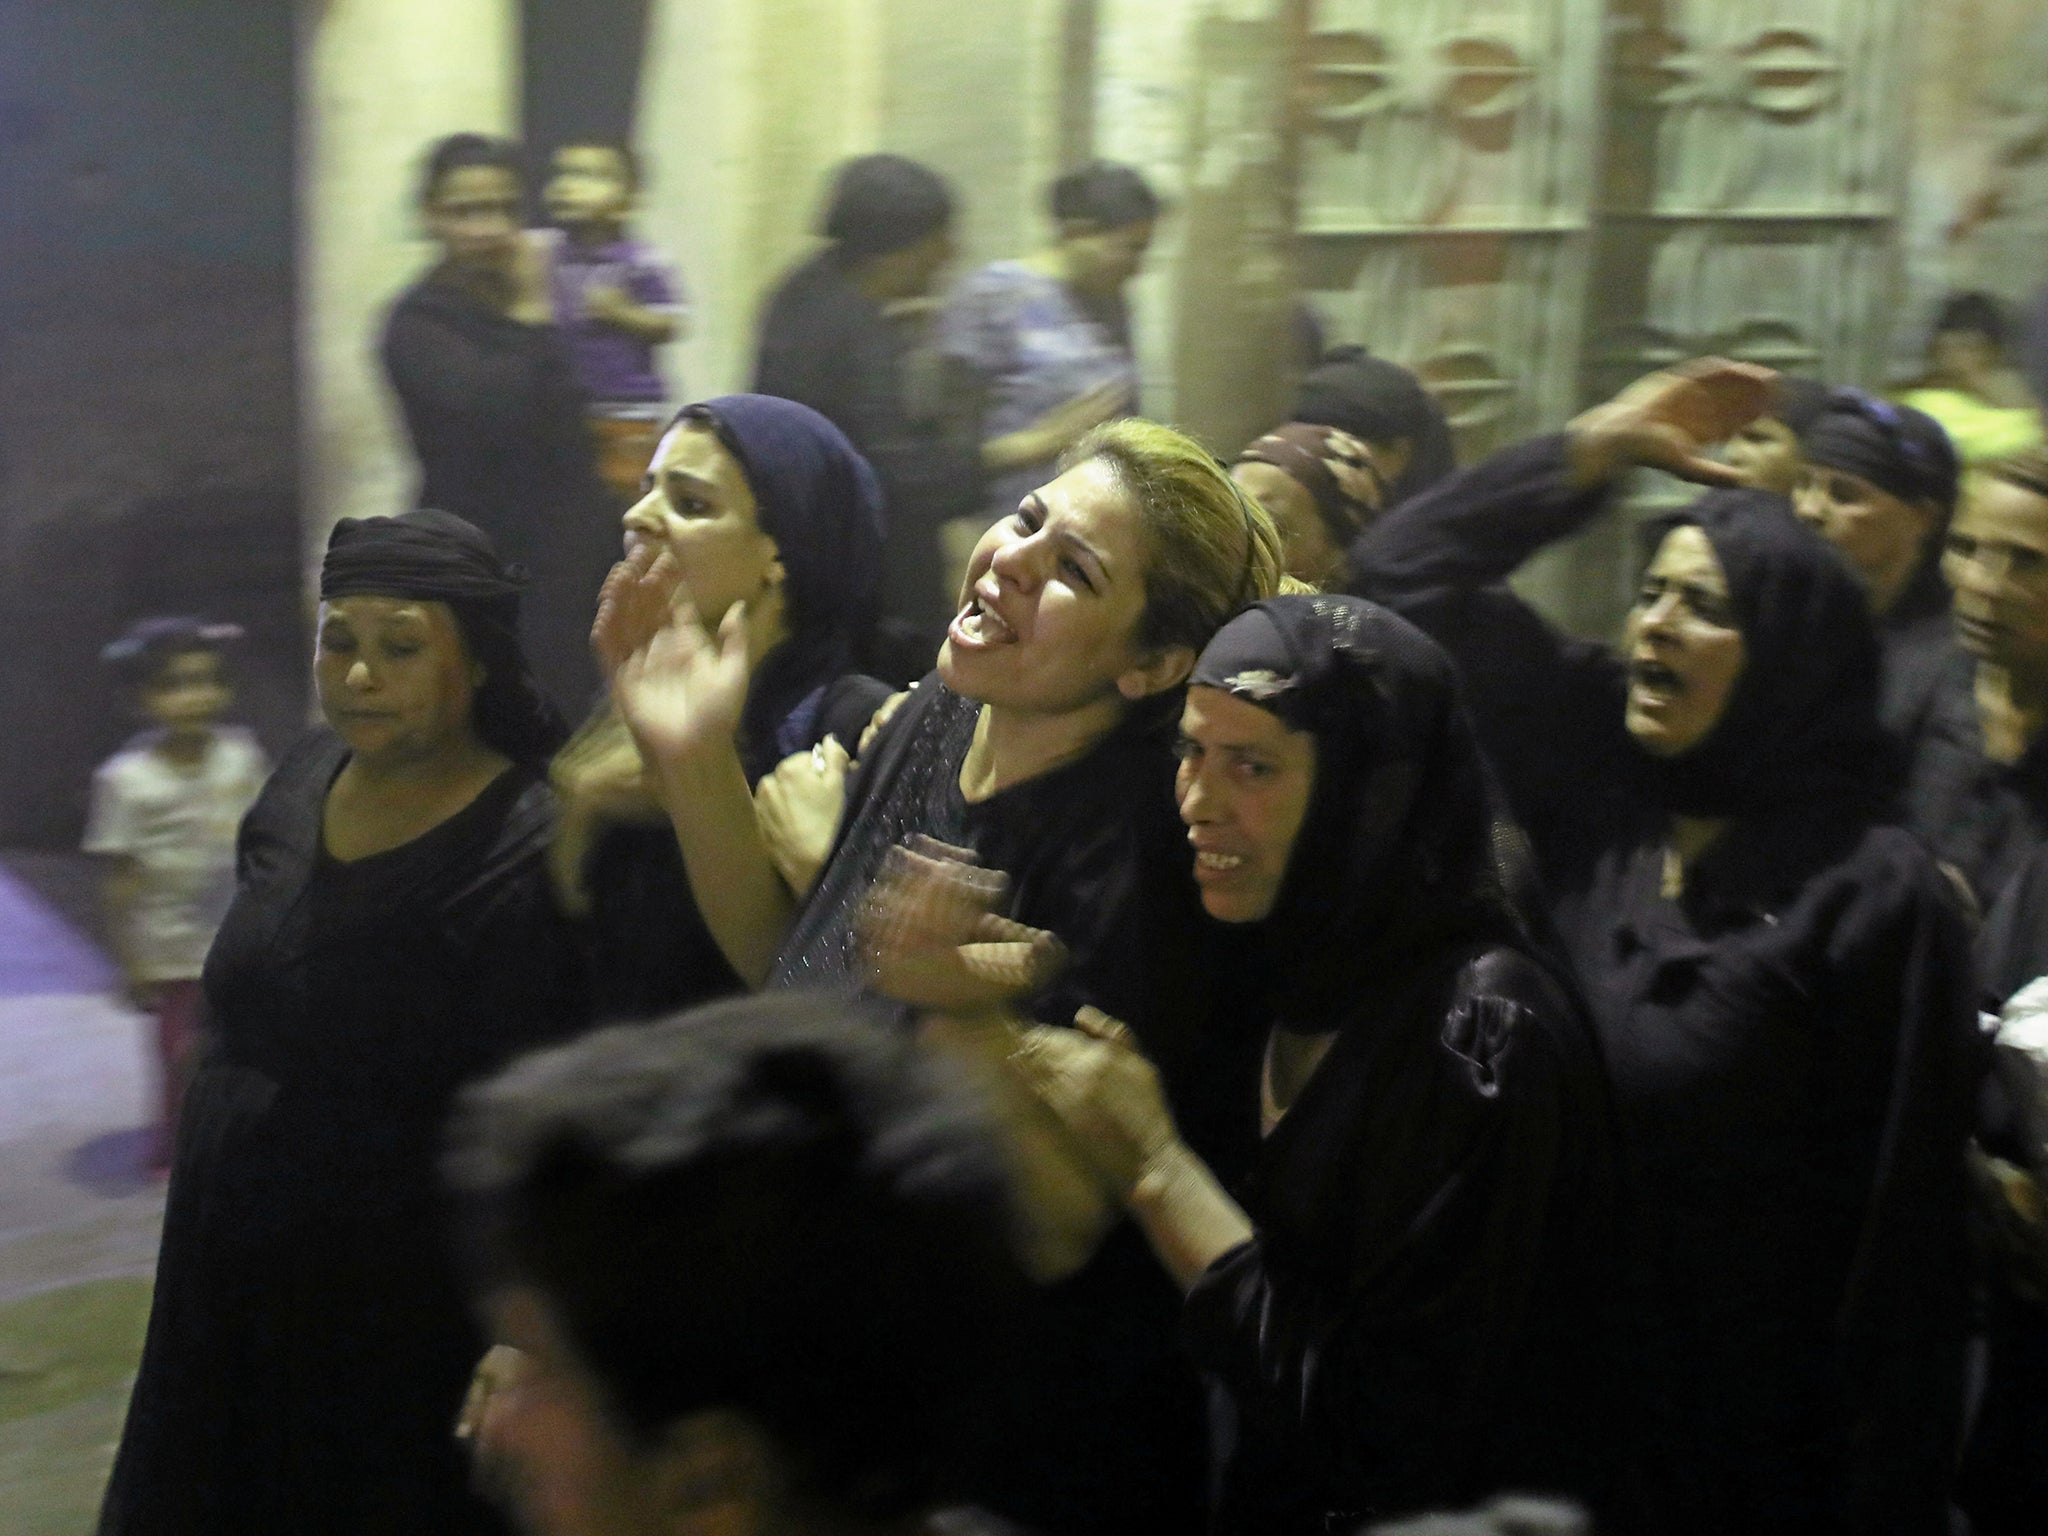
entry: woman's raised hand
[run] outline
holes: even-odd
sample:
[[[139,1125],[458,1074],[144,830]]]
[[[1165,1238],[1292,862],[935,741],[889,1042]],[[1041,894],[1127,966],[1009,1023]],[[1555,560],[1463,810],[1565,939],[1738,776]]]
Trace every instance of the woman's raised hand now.
[[[1005,919],[994,911],[1008,889],[1007,877],[974,864],[972,853],[919,835],[909,846],[894,848],[862,907],[858,928],[872,962],[874,985],[882,994],[912,1006],[938,1012],[971,1015],[998,1010],[1045,987],[1066,964],[1066,949],[1053,934]]]
[[[1627,463],[1641,464],[1705,486],[1728,486],[1742,483],[1735,469],[1705,456],[1709,450],[1773,407],[1777,375],[1769,368],[1710,356],[1646,375],[1606,402],[1583,413],[1569,425],[1581,479],[1590,483],[1606,478]]]
[[[715,635],[707,631],[686,594],[679,566],[666,551],[654,553],[644,546],[614,568],[601,593],[591,641],[610,680],[613,701],[649,765],[660,769],[712,748],[729,750],[744,710],[750,674],[746,603],[736,603],[725,613]]]

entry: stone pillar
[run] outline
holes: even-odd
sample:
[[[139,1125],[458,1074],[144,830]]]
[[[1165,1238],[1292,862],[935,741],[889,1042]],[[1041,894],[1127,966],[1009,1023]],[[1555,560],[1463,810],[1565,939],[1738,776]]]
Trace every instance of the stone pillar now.
[[[375,353],[384,311],[427,259],[414,201],[421,152],[437,137],[460,130],[516,133],[519,67],[518,5],[508,0],[300,0],[299,60],[300,141],[299,356],[303,513],[309,562],[314,569],[331,525],[342,517],[395,513],[410,504],[416,471]]]

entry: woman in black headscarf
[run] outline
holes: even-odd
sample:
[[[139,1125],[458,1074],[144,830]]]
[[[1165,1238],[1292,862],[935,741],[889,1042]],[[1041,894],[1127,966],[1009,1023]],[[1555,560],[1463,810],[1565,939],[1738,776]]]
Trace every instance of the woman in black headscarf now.
[[[448,1433],[481,1346],[445,1257],[435,1167],[440,1126],[457,1085],[569,1030],[584,1013],[579,956],[549,897],[544,861],[554,802],[542,775],[563,731],[524,663],[517,640],[520,581],[476,528],[443,511],[337,524],[323,568],[314,672],[325,722],[285,757],[240,830],[236,897],[205,967],[209,1038],[192,1079],[176,1151],[148,1339],[99,1528],[108,1533],[273,1536],[278,1532],[435,1533],[496,1530]]]
[[[1849,389],[1837,389],[1800,434],[1803,468],[1792,498],[1799,515],[1838,548],[1865,587],[1881,648],[1879,718],[1902,755],[1908,824],[1940,844],[1939,812],[1967,767],[1967,748],[1952,725],[1959,676],[1967,672],[1953,637],[1949,594],[1940,562],[1958,494],[1959,461],[1941,425],[1922,412]]]
[[[1233,480],[1268,511],[1280,532],[1287,575],[1322,590],[1342,585],[1349,546],[1385,503],[1389,491],[1371,449],[1362,440],[1340,429],[1297,422],[1284,424],[1256,439],[1240,453],[1231,471]]]
[[[1393,506],[1435,485],[1456,469],[1455,448],[1446,414],[1412,371],[1371,354],[1363,346],[1347,345],[1331,349],[1300,383],[1291,421],[1338,428],[1366,442],[1388,483],[1386,505]]]
[[[1218,632],[1190,679],[1177,790],[1206,907],[1241,943],[1241,1022],[1264,1050],[1264,1072],[1238,1089],[1260,1105],[1262,1145],[1233,1199],[1175,1131],[1156,1075],[1108,1020],[1027,1035],[1022,1069],[1091,1155],[1188,1295],[1184,1336],[1226,1395],[1216,1530],[1317,1533],[1515,1487],[1596,1495],[1611,1288],[1613,1171],[1609,1111],[1586,1018],[1563,963],[1535,936],[1519,833],[1502,818],[1445,653],[1404,621],[1360,599],[1295,596],[1259,603]]]
[[[1952,891],[1921,843],[1887,822],[1889,760],[1877,718],[1878,662],[1865,596],[1842,562],[1773,495],[1719,490],[1667,522],[1629,620],[1624,655],[1560,639],[1500,585],[1527,554],[1587,521],[1624,464],[1648,463],[1714,482],[1728,475],[1700,452],[1767,403],[1770,375],[1737,364],[1707,364],[1643,381],[1558,436],[1511,448],[1377,522],[1358,549],[1360,581],[1444,642],[1465,669],[1480,731],[1533,838],[1558,927],[1584,982],[1616,1096],[1632,1229],[1628,1251],[1642,1397],[1632,1418],[1633,1517],[1616,1528],[1776,1531],[1939,1531],[1957,1424],[1965,1288],[1963,1153],[1978,1066],[1966,934]]]
[[[839,771],[888,690],[855,669],[875,619],[883,561],[882,493],[871,468],[836,426],[808,406],[765,395],[730,395],[685,407],[664,434],[650,465],[648,493],[624,516],[625,548],[666,551],[675,559],[699,616],[714,628],[735,604],[747,604],[752,671],[738,741],[740,767],[754,786],[785,757],[815,748]],[[701,919],[668,820],[643,777],[643,760],[614,711],[607,705],[558,758],[553,775],[566,809],[553,859],[567,907],[588,917],[594,1007],[605,1018],[645,1018],[741,989]]]

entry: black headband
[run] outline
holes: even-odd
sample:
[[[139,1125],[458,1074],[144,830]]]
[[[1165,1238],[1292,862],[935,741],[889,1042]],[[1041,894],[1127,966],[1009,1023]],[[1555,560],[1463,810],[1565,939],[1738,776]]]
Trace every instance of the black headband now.
[[[489,538],[473,525],[449,512],[422,508],[394,517],[340,520],[332,531],[321,570],[321,599],[368,595],[451,602],[486,602],[516,599],[526,584],[525,572],[500,560]]]

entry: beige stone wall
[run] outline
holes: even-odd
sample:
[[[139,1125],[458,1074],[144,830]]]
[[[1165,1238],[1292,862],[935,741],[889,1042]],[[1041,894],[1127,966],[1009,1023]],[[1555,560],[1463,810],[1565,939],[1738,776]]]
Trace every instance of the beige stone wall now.
[[[434,138],[458,130],[516,133],[519,56],[515,0],[309,0],[301,7],[299,333],[301,412],[301,478],[309,564],[337,519],[402,511],[413,495],[413,467],[375,353],[384,310],[427,259],[413,200],[420,152]]]

